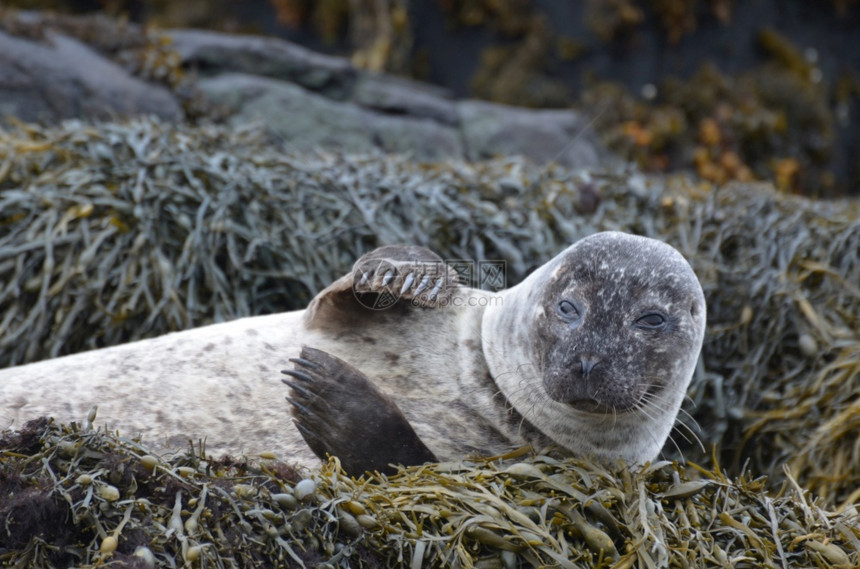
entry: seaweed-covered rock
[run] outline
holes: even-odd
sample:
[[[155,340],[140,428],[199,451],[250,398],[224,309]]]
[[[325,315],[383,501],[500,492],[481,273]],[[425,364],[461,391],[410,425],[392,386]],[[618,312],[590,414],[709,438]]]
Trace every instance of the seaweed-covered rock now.
[[[728,471],[737,474],[746,461],[750,470],[782,480],[787,462],[799,480],[832,504],[852,504],[860,478],[856,410],[860,381],[860,202],[818,202],[781,195],[764,185],[740,184],[717,188],[683,178],[647,178],[634,172],[572,170],[510,158],[478,163],[421,164],[399,156],[295,153],[254,128],[194,127],[141,120],[126,123],[89,124],[70,122],[48,130],[24,125],[0,133],[0,366],[18,363],[236,317],[304,307],[313,294],[348,269],[358,256],[377,245],[404,242],[427,246],[452,259],[505,260],[510,285],[576,239],[598,230],[621,229],[668,241],[689,258],[705,289],[710,315],[701,369],[695,374],[687,410],[703,428],[690,427],[707,448],[699,450],[682,427],[674,436],[677,448],[666,453],[706,462],[713,444]]]

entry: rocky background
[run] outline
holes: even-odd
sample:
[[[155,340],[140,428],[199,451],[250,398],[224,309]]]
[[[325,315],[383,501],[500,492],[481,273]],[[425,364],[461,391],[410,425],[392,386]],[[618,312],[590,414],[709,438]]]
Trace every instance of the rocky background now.
[[[128,69],[167,65],[180,73],[160,71],[162,80],[203,78],[214,99],[229,103],[239,121],[265,113],[277,130],[292,133],[281,116],[268,116],[267,105],[314,103],[307,110],[341,126],[338,141],[348,148],[371,142],[382,149],[403,148],[419,157],[478,156],[515,149],[530,151],[541,160],[558,156],[567,164],[591,157],[573,142],[569,149],[559,142],[589,122],[614,153],[652,172],[693,171],[709,182],[768,180],[785,192],[828,197],[857,193],[860,183],[860,129],[855,127],[860,106],[860,5],[851,0],[817,2],[762,0],[753,3],[728,0],[593,0],[561,3],[548,0],[327,0],[315,3],[304,0],[195,0],[180,3],[152,0],[6,0],[4,6],[39,7],[80,14],[107,13],[144,26],[150,39],[154,30],[195,28],[276,36],[344,59],[308,56],[302,64],[320,66],[320,73],[307,74],[276,60],[302,53],[278,43],[230,37],[229,47],[180,32],[183,59],[166,61],[152,53],[119,61]],[[530,108],[577,109],[587,121],[548,114],[544,122],[561,121],[551,130],[539,121],[532,130],[522,130],[520,122],[534,123],[532,115],[495,120],[499,109],[450,102],[470,98]],[[127,50],[134,41],[102,27],[84,40],[108,55]],[[316,144],[316,128],[308,136],[306,122],[296,121],[299,143]],[[237,72],[293,83],[301,90],[227,74]],[[395,79],[391,75],[431,82],[436,88]],[[421,118],[404,132],[402,118]],[[367,71],[388,73],[389,77],[368,79]],[[263,67],[253,63],[265,51]],[[319,137],[326,144],[333,138],[326,132]],[[329,104],[355,102],[359,108]],[[389,94],[380,97],[378,80]],[[171,40],[161,36],[160,47]]]
[[[192,30],[172,30],[157,33],[102,17],[66,17],[27,12],[4,12],[0,35],[0,111],[4,116],[46,123],[72,118],[100,119],[150,114],[169,120],[198,120],[205,117],[237,125],[261,124],[292,148],[300,150],[327,148],[351,153],[377,151],[402,153],[420,161],[437,161],[449,158],[478,160],[497,155],[525,155],[541,163],[551,161],[570,166],[596,166],[611,159],[589,127],[585,115],[571,110],[541,110],[518,108],[476,100],[454,100],[447,91],[420,82],[356,69],[347,59],[323,55],[280,39]]]

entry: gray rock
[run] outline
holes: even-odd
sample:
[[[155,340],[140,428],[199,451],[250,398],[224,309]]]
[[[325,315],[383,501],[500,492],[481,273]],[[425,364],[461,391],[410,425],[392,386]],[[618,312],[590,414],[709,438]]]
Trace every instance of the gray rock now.
[[[52,121],[77,117],[103,119],[120,116],[149,114],[172,120],[180,120],[183,116],[182,108],[167,88],[147,83],[132,76],[118,65],[106,59],[81,42],[58,33],[46,32],[45,40],[39,42],[15,37],[0,31],[0,116],[13,116],[26,121]]]
[[[225,34],[193,30],[175,30],[168,33],[184,67],[197,70],[186,87],[200,90],[211,102],[229,109],[232,123],[260,122],[301,150],[328,146],[348,152],[367,152],[375,149],[409,155],[420,162],[463,157],[477,161],[496,155],[521,154],[541,163],[553,160],[574,167],[598,165],[607,155],[579,113],[566,110],[529,110],[476,101],[454,102],[446,90],[411,80],[356,70],[346,59],[319,54],[281,39]],[[166,88],[132,77],[127,71],[87,45],[60,33],[57,25],[47,25],[44,40],[27,39],[0,32],[0,115],[10,115],[26,120],[58,120],[68,118],[105,118],[151,113],[172,120],[181,120],[184,114],[176,96]]]
[[[282,137],[298,149],[311,149],[320,147],[337,148],[346,152],[368,152],[376,148],[391,152],[410,154],[420,160],[434,160],[462,156],[462,146],[457,130],[426,119],[392,116],[376,113],[353,104],[331,100],[288,82],[250,75],[234,73],[225,73],[209,78],[200,78],[197,86],[213,102],[227,107],[233,112],[229,120],[234,124],[259,121],[274,133]]]
[[[237,72],[291,81],[315,91],[322,91],[331,98],[344,99],[350,95],[356,79],[356,71],[346,59],[317,53],[292,43],[279,39],[253,36],[233,35],[197,30],[172,30],[167,34],[172,40],[171,47],[178,53],[184,66],[197,70],[202,75],[212,75],[224,72]]]
[[[365,111],[364,115],[367,125],[378,147],[387,152],[409,155],[418,161],[438,161],[450,158],[463,159],[465,155],[461,137],[458,129],[427,119],[385,115]]]
[[[474,161],[498,155],[521,154],[542,163],[554,160],[568,166],[595,166],[607,155],[583,116],[571,110],[531,110],[475,101],[454,102],[446,90],[403,78],[354,70],[347,59],[319,54],[283,40],[250,36],[238,36],[194,30],[173,30],[170,35],[184,65],[200,71],[199,86],[216,102],[225,103],[235,112],[234,121],[260,120],[299,147],[335,146],[347,151],[366,151],[375,147],[391,152],[411,153],[419,161],[465,156]],[[283,81],[253,80],[252,75],[273,78]]]
[[[587,118],[572,110],[533,110],[473,100],[457,102],[462,133],[468,158],[473,161],[503,155],[524,155],[539,163],[556,162],[571,167],[582,167],[597,166],[607,157],[594,132],[589,128]]]
[[[229,121],[234,124],[257,121],[262,123],[272,132],[283,137],[298,149],[312,149],[318,147],[334,147],[349,152],[371,151],[374,146],[373,138],[363,127],[362,110],[356,106],[335,101],[311,93],[296,84],[257,76],[237,73],[223,73],[211,78],[201,78],[196,85],[214,103],[226,106],[232,113]]]
[[[393,76],[375,73],[360,72],[351,100],[362,106],[394,114],[431,119],[449,125],[456,125],[459,121],[455,104],[447,90],[424,83]]]

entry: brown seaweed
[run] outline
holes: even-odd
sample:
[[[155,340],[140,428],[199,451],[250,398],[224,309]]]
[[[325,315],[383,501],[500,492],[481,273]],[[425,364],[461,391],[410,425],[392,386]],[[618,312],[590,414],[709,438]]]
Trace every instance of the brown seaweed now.
[[[252,463],[208,457],[196,449],[158,459],[137,442],[83,426],[58,426],[44,420],[29,424],[23,431],[0,437],[0,544],[0,564],[22,568],[66,565],[150,567],[203,566],[497,567],[638,568],[661,567],[855,567],[860,559],[860,520],[854,507],[837,514],[819,508],[792,479],[777,496],[766,493],[764,481],[746,474],[730,480],[719,471],[700,471],[661,461],[638,473],[545,454],[510,456],[409,468],[389,477],[377,475],[355,479],[345,476],[334,458],[315,473],[299,473],[269,454]]]

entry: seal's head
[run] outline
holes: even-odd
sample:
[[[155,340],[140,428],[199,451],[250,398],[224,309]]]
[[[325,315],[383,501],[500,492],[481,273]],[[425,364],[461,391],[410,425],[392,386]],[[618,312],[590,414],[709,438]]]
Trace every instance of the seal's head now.
[[[652,239],[616,232],[605,232],[582,239],[505,294],[501,306],[487,310],[484,318],[485,352],[490,369],[504,395],[527,420],[563,446],[609,458],[624,458],[637,464],[655,458],[669,434],[693,372],[703,340],[706,305],[701,287],[688,262],[671,246]],[[510,331],[501,342],[489,329],[495,327]]]

